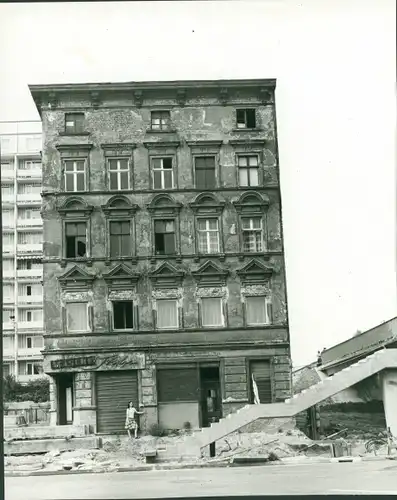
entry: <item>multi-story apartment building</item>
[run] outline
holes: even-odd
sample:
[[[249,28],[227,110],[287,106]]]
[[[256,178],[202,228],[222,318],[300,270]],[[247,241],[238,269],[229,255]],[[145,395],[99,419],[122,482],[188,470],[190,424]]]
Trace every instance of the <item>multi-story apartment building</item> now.
[[[3,237],[3,375],[13,374],[19,381],[24,382],[42,375],[43,323],[42,260],[41,178],[41,149],[42,137],[40,120],[28,122],[0,122],[2,211]]]
[[[71,422],[88,424],[99,433],[123,432],[127,402],[144,405],[143,429],[157,423],[166,428],[181,428],[188,421],[193,428],[202,426],[258,398],[261,403],[283,401],[291,393],[291,375],[275,110],[275,80],[233,80],[103,84],[37,85],[29,87],[42,119],[43,129],[44,318],[45,330],[44,368],[51,381],[52,423],[63,424]]]

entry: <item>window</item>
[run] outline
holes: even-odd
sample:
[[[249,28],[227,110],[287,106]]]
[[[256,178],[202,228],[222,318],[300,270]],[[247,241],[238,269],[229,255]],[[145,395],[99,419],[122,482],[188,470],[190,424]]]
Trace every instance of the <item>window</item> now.
[[[7,323],[12,322],[15,317],[14,315],[15,313],[13,309],[3,309],[3,323]]]
[[[21,161],[18,167],[22,170],[41,169],[42,165],[40,160],[23,160],[25,161]]]
[[[18,194],[40,194],[41,192],[41,184],[39,183],[35,184],[21,183],[22,184],[18,184]]]
[[[238,156],[239,178],[239,186],[259,186],[259,178],[258,173],[259,169],[257,156]]]
[[[85,189],[85,160],[64,160],[65,170],[65,191],[71,192],[84,191]]]
[[[112,257],[129,256],[131,252],[130,229],[130,221],[113,221],[109,223],[110,241],[110,256]]]
[[[14,193],[14,185],[10,184],[8,185],[2,185],[1,187],[2,191],[2,195],[3,197],[12,196]]]
[[[2,236],[3,246],[10,246],[14,244],[14,235],[12,234],[5,233],[3,232]]]
[[[243,252],[259,252],[263,251],[263,240],[262,221],[260,217],[255,217],[253,218],[242,218],[243,247]]]
[[[152,111],[151,114],[151,128],[154,130],[166,130],[170,128],[170,112],[168,111]]]
[[[17,243],[20,244],[38,244],[42,243],[43,236],[42,233],[38,232],[18,232],[17,237]]]
[[[83,133],[84,131],[84,120],[85,118],[84,113],[66,113],[65,116],[65,131],[66,133],[75,134]]]
[[[18,335],[18,347],[22,349],[42,348],[44,344],[43,343],[43,337],[38,335],[33,336],[29,335]]]
[[[88,304],[83,302],[81,303],[76,302],[74,303],[69,303],[66,305],[67,321],[67,330],[70,332],[84,332],[89,331],[88,318]]]
[[[216,186],[215,163],[215,156],[208,156],[206,157],[195,157],[195,180],[196,188],[201,189],[214,189]]]
[[[219,253],[219,234],[218,219],[201,219],[201,218],[197,220],[198,232],[198,247],[199,253],[207,254],[214,253]]]
[[[31,310],[21,309],[19,312],[19,319],[23,322],[38,322],[42,321],[43,317],[43,311],[40,309],[35,309]]]
[[[3,227],[9,226],[13,226],[14,224],[14,210],[10,210],[4,209],[2,211],[2,219]]]
[[[43,373],[43,369],[41,365],[37,363],[26,363],[26,370],[24,374],[27,375],[39,375]]]
[[[179,324],[178,317],[178,308],[176,300],[162,300],[157,300],[157,328],[161,329],[174,328],[178,328]]]
[[[18,215],[20,219],[24,220],[29,219],[41,219],[40,208],[23,208],[18,211]]]
[[[113,328],[116,330],[121,330],[132,329],[134,328],[133,315],[133,301],[118,301],[113,303]]]
[[[169,157],[165,158],[152,158],[153,178],[153,189],[172,189],[174,186],[172,158]]]
[[[129,175],[129,159],[109,159],[108,163],[109,167],[109,190],[127,190],[130,188]]]
[[[156,255],[168,255],[176,253],[175,232],[175,220],[154,220],[155,252]]]
[[[246,308],[246,317],[248,325],[264,325],[270,323],[270,318],[268,312],[268,301],[266,297],[262,296],[254,296],[245,298]]]
[[[66,241],[66,258],[86,257],[87,249],[86,222],[79,222],[77,223],[69,222],[65,223]]]
[[[11,368],[10,364],[3,364],[3,378],[8,377],[11,373]]]
[[[201,314],[202,326],[207,327],[215,327],[224,325],[223,313],[222,308],[222,298],[201,298]]]
[[[256,126],[256,120],[255,109],[237,109],[236,115],[237,119],[237,128],[246,129],[255,128]]]
[[[18,260],[17,263],[17,269],[20,270],[40,270],[42,267],[40,261],[30,260],[31,259],[27,260]]]
[[[3,259],[3,271],[9,272],[14,270],[14,263],[12,259]]]

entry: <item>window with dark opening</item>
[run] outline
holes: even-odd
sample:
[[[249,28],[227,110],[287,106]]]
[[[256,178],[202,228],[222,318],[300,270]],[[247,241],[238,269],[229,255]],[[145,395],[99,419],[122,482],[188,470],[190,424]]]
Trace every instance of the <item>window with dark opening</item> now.
[[[173,173],[173,166],[171,157],[167,157],[165,158],[153,158],[152,162],[153,176],[153,189],[172,189],[174,184]]]
[[[115,330],[133,329],[134,325],[133,320],[133,301],[118,301],[113,303],[113,326]]]
[[[156,255],[166,255],[175,254],[176,247],[175,238],[175,220],[156,220],[154,224],[155,247],[155,251]]]
[[[32,287],[31,285],[27,285],[26,289],[27,289],[26,295],[29,296],[33,295],[32,294]]]
[[[84,131],[84,122],[85,118],[84,113],[66,113],[65,116],[65,132],[72,134],[76,134],[83,133]]]
[[[110,239],[110,253],[111,257],[129,256],[131,252],[130,224],[130,221],[111,221],[109,225]]]
[[[215,163],[215,156],[209,156],[207,157],[199,157],[195,158],[195,180],[196,188],[201,189],[214,189],[216,186]]]
[[[151,128],[154,130],[166,130],[170,128],[170,112],[168,111],[155,111],[151,112]]]
[[[66,223],[66,258],[85,257],[87,248],[86,223],[84,222],[72,223],[74,222]]]
[[[237,128],[256,128],[256,120],[255,109],[237,109],[236,113],[237,119]]]

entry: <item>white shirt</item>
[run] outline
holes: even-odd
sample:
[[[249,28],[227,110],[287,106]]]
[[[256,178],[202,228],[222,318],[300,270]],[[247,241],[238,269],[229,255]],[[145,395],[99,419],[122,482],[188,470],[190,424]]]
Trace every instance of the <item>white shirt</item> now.
[[[129,418],[134,419],[135,417],[135,413],[138,413],[136,409],[134,407],[132,407],[127,408],[127,418]]]

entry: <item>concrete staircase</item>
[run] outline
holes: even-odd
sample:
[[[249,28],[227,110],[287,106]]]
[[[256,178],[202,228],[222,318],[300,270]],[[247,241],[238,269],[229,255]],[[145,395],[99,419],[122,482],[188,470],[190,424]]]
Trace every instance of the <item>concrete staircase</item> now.
[[[332,376],[323,380],[282,403],[251,405],[247,405],[236,412],[228,415],[210,427],[201,429],[192,436],[186,437],[183,444],[178,445],[175,450],[169,450],[174,457],[179,450],[180,455],[194,456],[200,456],[202,448],[234,432],[248,424],[260,418],[292,417],[316,404],[321,402],[367,378],[387,368],[397,368],[397,349],[382,349],[338,372]],[[184,445],[185,452],[181,451]]]

